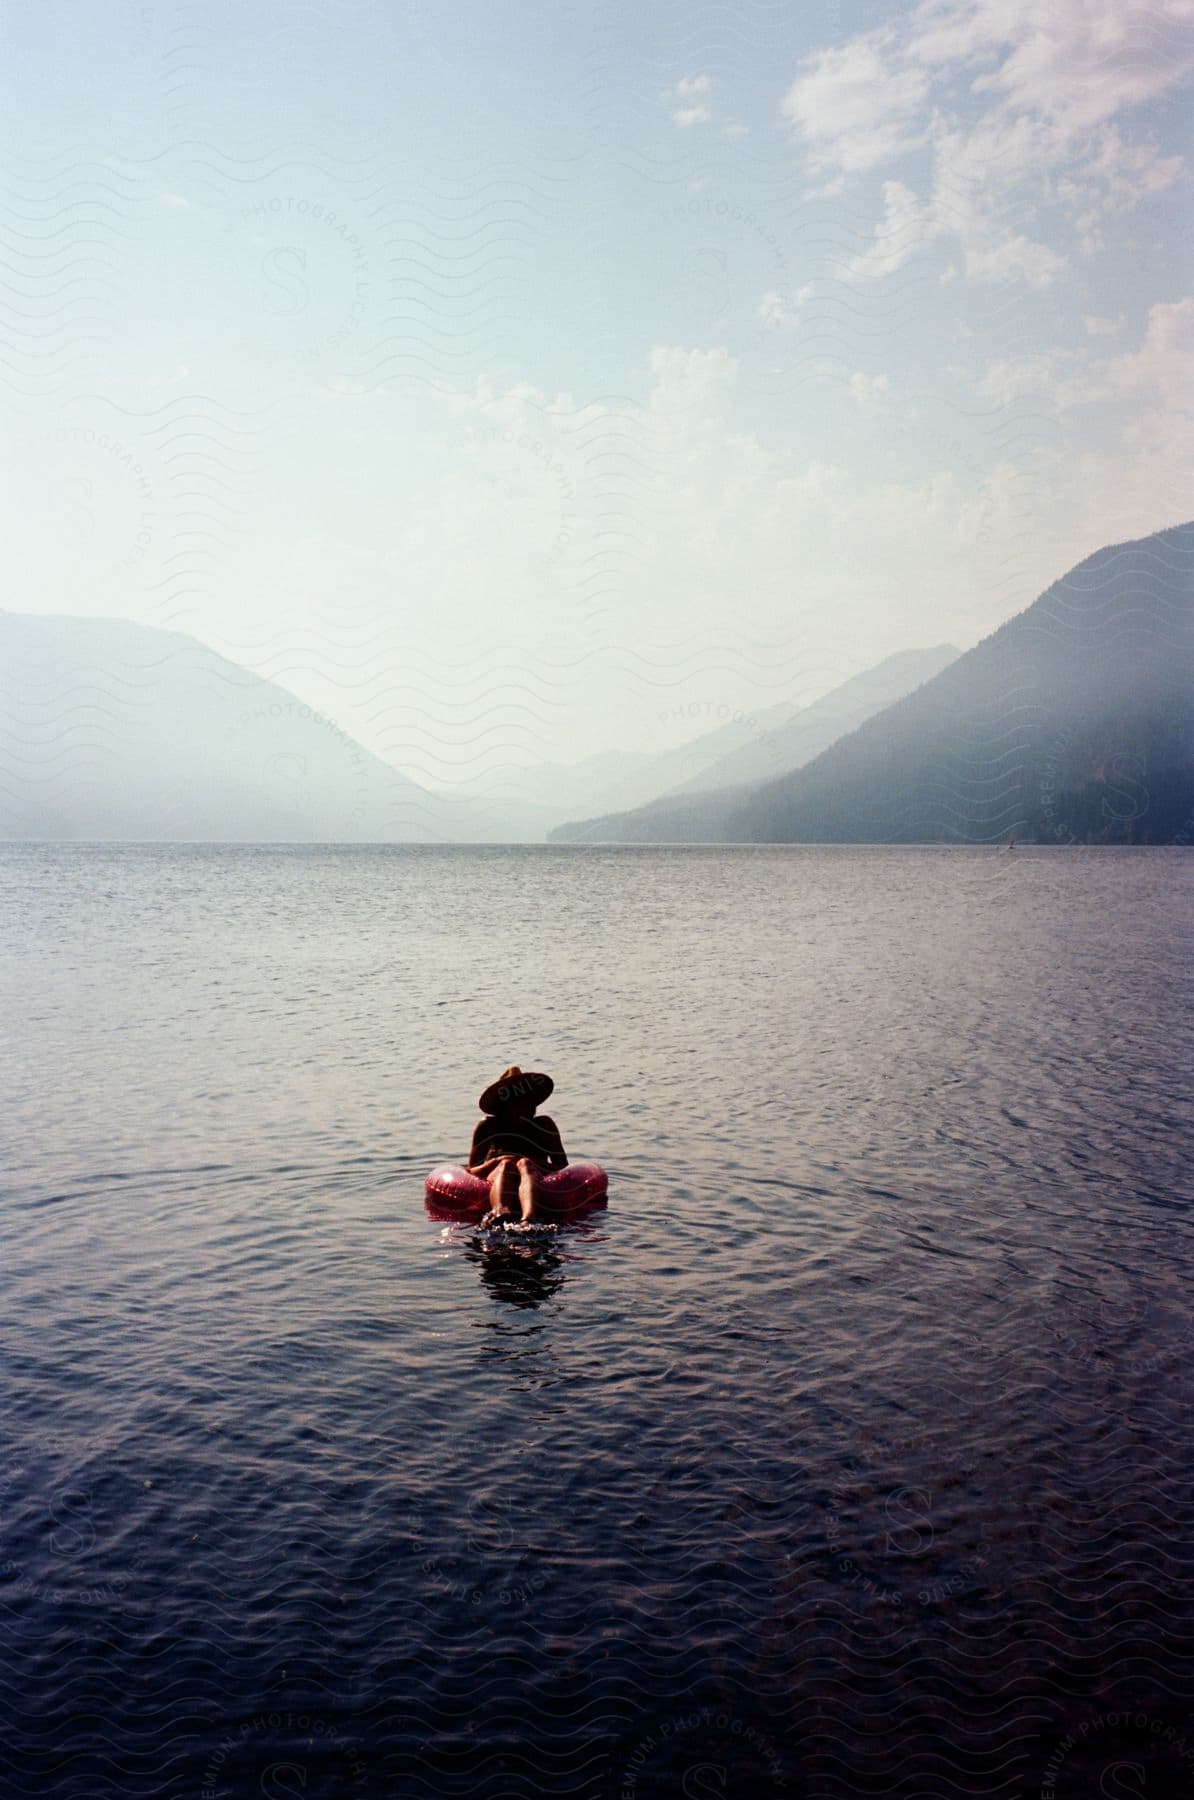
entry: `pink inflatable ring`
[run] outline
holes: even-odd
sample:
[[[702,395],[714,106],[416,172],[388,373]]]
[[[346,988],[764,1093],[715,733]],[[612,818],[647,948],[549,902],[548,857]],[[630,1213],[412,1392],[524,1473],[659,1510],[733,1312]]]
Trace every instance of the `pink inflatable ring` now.
[[[489,1189],[486,1181],[459,1165],[442,1165],[431,1172],[425,1180],[426,1211],[434,1218],[450,1220],[483,1216],[489,1209]],[[540,1186],[540,1204],[545,1215],[566,1215],[606,1203],[608,1179],[604,1170],[594,1163],[579,1162],[571,1164],[563,1170],[543,1175]]]

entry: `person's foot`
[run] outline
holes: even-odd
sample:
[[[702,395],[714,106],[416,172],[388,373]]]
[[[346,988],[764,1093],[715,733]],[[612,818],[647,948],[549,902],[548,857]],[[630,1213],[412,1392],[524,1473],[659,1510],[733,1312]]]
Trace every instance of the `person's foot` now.
[[[508,1208],[498,1208],[494,1207],[479,1221],[482,1228],[492,1227],[512,1219],[512,1215]]]

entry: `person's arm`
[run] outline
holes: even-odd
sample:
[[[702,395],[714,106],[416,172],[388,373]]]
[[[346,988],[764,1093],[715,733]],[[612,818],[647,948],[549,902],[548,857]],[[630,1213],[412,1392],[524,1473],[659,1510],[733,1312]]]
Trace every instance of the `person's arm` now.
[[[568,1159],[563,1146],[559,1131],[553,1119],[543,1115],[538,1121],[542,1129],[542,1140],[549,1172],[561,1170],[568,1166]]]
[[[486,1153],[487,1145],[491,1134],[490,1123],[486,1118],[479,1122],[474,1131],[467,1167],[469,1171],[479,1175],[488,1173],[492,1163],[497,1159],[487,1158]]]

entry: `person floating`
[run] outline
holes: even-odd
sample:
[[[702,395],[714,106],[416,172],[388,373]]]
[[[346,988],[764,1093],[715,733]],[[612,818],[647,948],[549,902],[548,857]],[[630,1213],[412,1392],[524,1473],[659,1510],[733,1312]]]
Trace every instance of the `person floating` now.
[[[517,1198],[524,1223],[537,1217],[542,1176],[569,1166],[556,1122],[535,1110],[553,1093],[554,1081],[543,1072],[525,1072],[513,1065],[483,1092],[478,1103],[486,1117],[475,1126],[467,1169],[488,1182],[491,1209],[483,1223],[487,1224],[513,1216],[513,1202]]]

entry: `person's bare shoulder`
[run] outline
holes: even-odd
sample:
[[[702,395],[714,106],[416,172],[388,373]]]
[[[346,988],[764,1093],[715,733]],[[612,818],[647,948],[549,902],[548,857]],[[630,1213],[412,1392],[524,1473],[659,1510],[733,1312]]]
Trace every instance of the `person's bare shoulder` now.
[[[546,1154],[549,1159],[549,1167],[555,1171],[568,1166],[568,1157],[563,1145],[560,1133],[553,1119],[546,1115],[536,1115],[536,1123],[539,1128],[539,1143],[541,1152]]]

